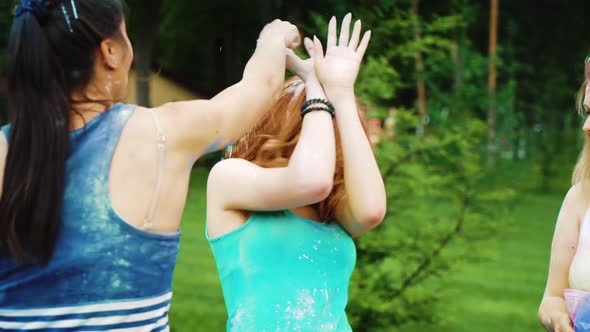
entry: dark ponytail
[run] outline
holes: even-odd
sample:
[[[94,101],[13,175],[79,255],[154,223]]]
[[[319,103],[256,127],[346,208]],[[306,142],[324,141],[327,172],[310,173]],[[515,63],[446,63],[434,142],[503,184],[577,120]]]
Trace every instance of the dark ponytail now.
[[[8,108],[11,125],[0,207],[0,254],[21,262],[32,263],[45,263],[49,261],[54,249],[61,220],[62,203],[65,185],[65,176],[71,113],[73,109],[71,98],[73,92],[82,90],[91,81],[94,71],[95,53],[103,39],[118,35],[123,16],[122,2],[115,0],[68,0],[54,1],[32,0],[20,6],[11,29],[8,48]],[[21,6],[36,5],[22,10]]]

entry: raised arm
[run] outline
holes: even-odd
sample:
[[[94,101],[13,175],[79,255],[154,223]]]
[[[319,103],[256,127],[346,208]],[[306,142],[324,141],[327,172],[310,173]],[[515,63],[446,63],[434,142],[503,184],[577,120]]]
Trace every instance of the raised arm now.
[[[327,112],[317,111],[305,115],[299,139],[287,167],[277,168],[263,168],[243,159],[229,159],[219,162],[212,170],[209,176],[208,187],[208,212],[215,209],[230,210],[264,211],[288,209],[313,204],[325,199],[331,191],[335,166],[335,140],[332,116]],[[316,78],[308,72],[302,72],[302,67],[308,67],[296,59],[294,54],[290,52],[291,65],[296,73],[305,81],[306,99],[325,98],[323,90]],[[306,45],[310,53],[312,45],[311,41],[307,41]],[[313,74],[313,64],[307,62],[311,71]]]
[[[354,84],[363,57],[370,39],[370,30],[360,41],[361,22],[357,20],[349,40],[351,15],[347,14],[344,19],[339,40],[336,40],[336,19],[332,18],[329,24],[327,48],[325,57],[316,56],[316,70],[329,100],[334,104],[336,111],[336,121],[342,148],[344,166],[345,190],[346,194],[336,211],[336,216],[340,224],[351,236],[357,236],[373,228],[383,220],[386,209],[386,196],[384,183],[368,139],[362,126],[356,104],[354,89]],[[321,43],[316,39],[316,49],[321,49]],[[339,77],[334,77],[333,72],[339,72]]]
[[[551,249],[551,254],[549,271],[546,288],[538,313],[540,321],[548,332],[575,332],[571,326],[566,305],[564,298],[564,290],[569,288],[569,270],[578,245],[579,228],[581,204],[579,187],[573,187],[566,196],[560,211],[556,226]]]
[[[191,154],[201,154],[218,150],[239,138],[249,131],[274,101],[284,82],[286,49],[299,46],[299,34],[296,27],[288,22],[276,20],[264,28],[260,35],[255,52],[247,64],[241,81],[223,91],[209,100],[199,100],[169,103],[158,108],[162,111],[163,121],[168,124],[170,134]]]

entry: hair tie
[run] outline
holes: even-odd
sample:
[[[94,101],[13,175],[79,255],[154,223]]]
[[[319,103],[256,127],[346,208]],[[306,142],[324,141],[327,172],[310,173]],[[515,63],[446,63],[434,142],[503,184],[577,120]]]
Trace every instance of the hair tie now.
[[[29,12],[33,14],[38,20],[43,20],[48,17],[49,13],[47,8],[44,3],[44,0],[26,0],[20,2],[16,9],[14,17],[19,17],[25,13]]]

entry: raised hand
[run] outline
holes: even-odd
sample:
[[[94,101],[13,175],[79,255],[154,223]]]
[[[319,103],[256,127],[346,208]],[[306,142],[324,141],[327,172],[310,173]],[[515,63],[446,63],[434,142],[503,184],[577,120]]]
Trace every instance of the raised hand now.
[[[283,42],[285,46],[290,49],[295,48],[299,46],[301,41],[299,32],[296,26],[287,21],[277,19],[270,23],[265,26],[260,34],[259,41],[267,41],[267,40]]]
[[[340,36],[337,41],[337,24],[335,16],[330,19],[327,43],[327,49],[324,56],[323,47],[319,39],[314,36],[315,60],[315,66],[317,75],[329,98],[332,91],[344,89],[353,89],[360,66],[370,40],[371,34],[370,30],[364,33],[362,40],[360,40],[361,28],[361,24],[360,20],[356,20],[351,36],[350,33],[350,27],[352,15],[349,13],[343,19]]]
[[[319,83],[315,70],[314,55],[314,44],[311,39],[305,37],[304,42],[305,48],[310,58],[304,60],[299,57],[293,50],[287,48],[287,69],[299,77],[303,82],[308,83]]]

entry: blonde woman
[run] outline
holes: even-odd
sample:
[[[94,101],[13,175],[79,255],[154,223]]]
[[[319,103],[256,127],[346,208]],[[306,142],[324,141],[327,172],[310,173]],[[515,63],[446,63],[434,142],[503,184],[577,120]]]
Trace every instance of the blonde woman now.
[[[590,66],[589,57],[586,61],[586,79],[579,93],[578,100],[578,109],[586,118],[582,129],[586,137],[586,143],[573,173],[573,185],[565,197],[557,222],[552,245],[550,265],[546,289],[539,310],[539,318],[544,327],[551,332],[574,332],[574,325],[580,325],[575,328],[575,332],[588,331],[582,324],[575,324],[577,320],[572,321],[568,313],[568,307],[566,303],[565,292],[575,296],[587,296],[586,292],[590,292],[590,182],[590,118],[586,117],[590,110],[590,86],[588,82],[590,78]],[[578,312],[578,319],[586,320],[587,313]]]

